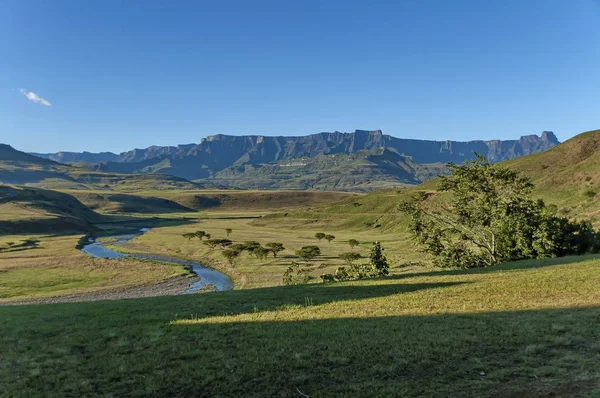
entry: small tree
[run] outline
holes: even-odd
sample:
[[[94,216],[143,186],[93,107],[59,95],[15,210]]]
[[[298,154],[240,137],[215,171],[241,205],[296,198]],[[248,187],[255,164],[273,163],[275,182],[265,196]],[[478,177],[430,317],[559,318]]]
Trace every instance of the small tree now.
[[[216,239],[217,243],[218,244],[222,247],[224,248],[228,246],[231,246],[233,242],[231,240],[227,239]]]
[[[252,254],[258,259],[265,260],[268,255],[270,252],[270,250],[261,246],[257,246],[252,249],[251,254]]]
[[[266,244],[267,249],[272,252],[274,257],[277,257],[277,254],[285,249],[284,245],[281,243],[274,242],[270,242]]]
[[[212,249],[213,249],[219,244],[219,240],[217,239],[208,239],[202,243],[207,246],[208,246]]]
[[[359,241],[355,239],[350,239],[348,242],[349,246],[353,249],[355,249],[353,248],[359,245]]]
[[[188,241],[197,236],[196,235],[195,233],[186,233],[182,234],[183,235],[181,236],[185,238],[189,240]]]
[[[351,266],[356,261],[362,257],[359,253],[351,252],[347,252],[339,255],[339,257],[343,260],[349,265]]]
[[[236,244],[232,244],[229,248],[230,249],[238,251],[241,255],[245,249],[246,251],[246,246],[243,244],[239,244],[240,243]]]
[[[308,282],[310,278],[305,272],[306,270],[302,269],[299,263],[293,261],[290,266],[287,268],[282,277],[282,281],[284,285],[292,285],[306,283]]]
[[[226,228],[225,231],[228,238],[230,235],[233,231],[234,230],[230,228]]]
[[[228,261],[231,266],[233,266],[236,261],[239,257],[241,253],[241,252],[238,251],[233,249],[224,249],[226,250],[222,250],[222,254]]]
[[[375,242],[371,250],[370,257],[370,264],[375,272],[376,276],[384,276],[389,274],[389,267],[386,256],[382,253],[384,249],[381,246],[380,242]]]
[[[204,237],[206,237],[206,239],[211,239],[211,234],[209,233],[205,233]]]
[[[336,236],[329,234],[328,234],[324,236],[324,240],[325,238],[329,243],[336,238],[334,237]]]
[[[207,239],[210,239],[210,235],[207,235],[205,231],[197,231],[194,233],[194,237],[196,237],[201,240],[205,237],[207,237]]]
[[[313,259],[321,254],[320,248],[317,246],[309,245],[311,246],[304,246],[299,250],[296,251],[296,255],[300,258],[305,261],[309,261]]]
[[[246,250],[250,253],[257,247],[261,247],[260,243],[256,241],[246,241],[245,243],[244,241],[245,250]]]
[[[324,237],[325,239],[326,234],[321,232],[315,233],[315,238],[317,238],[320,242]]]

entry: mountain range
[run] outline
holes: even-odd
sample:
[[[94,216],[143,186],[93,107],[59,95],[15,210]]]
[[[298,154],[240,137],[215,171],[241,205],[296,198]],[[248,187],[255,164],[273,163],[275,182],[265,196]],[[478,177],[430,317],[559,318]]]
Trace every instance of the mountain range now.
[[[473,157],[473,152],[485,155],[492,163],[543,151],[560,143],[552,132],[542,132],[541,136],[535,135],[524,136],[517,140],[461,141],[435,141],[397,138],[378,131],[357,130],[352,133],[332,132],[304,136],[276,137],[256,135],[246,136],[215,135],[202,139],[200,143],[174,146],[153,146],[143,149],[136,149],[118,154],[107,152],[98,153],[82,152],[35,153],[38,157],[82,167],[95,171],[111,173],[136,174],[162,173],[214,186],[238,188],[269,188],[367,190],[398,184],[416,184],[436,176],[447,162],[458,163]]]
[[[381,130],[357,130],[352,133],[335,132],[293,137],[245,136],[215,135],[202,139],[200,143],[174,146],[153,146],[143,149],[136,149],[118,154],[113,153],[67,152],[25,154],[5,145],[0,148],[0,181],[18,184],[36,184],[43,187],[48,185],[43,181],[63,181],[62,185],[77,189],[77,184],[107,185],[111,189],[120,179],[127,180],[124,186],[133,182],[132,177],[145,178],[143,185],[147,185],[151,178],[164,179],[166,175],[180,180],[162,181],[160,186],[194,186],[185,180],[192,181],[198,186],[247,189],[309,189],[351,191],[368,191],[379,188],[417,184],[443,173],[447,162],[459,163],[474,157],[474,152],[484,155],[493,163],[547,150],[559,143],[555,135],[546,131],[539,135],[524,136],[517,140],[471,141],[467,142],[402,139],[383,134]]]

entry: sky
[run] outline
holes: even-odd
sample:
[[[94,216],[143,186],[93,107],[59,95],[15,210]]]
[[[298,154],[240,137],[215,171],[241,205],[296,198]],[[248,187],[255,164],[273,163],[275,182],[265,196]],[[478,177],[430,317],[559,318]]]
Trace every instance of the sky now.
[[[212,1],[96,0],[0,0],[0,141],[25,151],[122,151],[150,146],[198,143],[203,137],[219,133],[237,135],[304,135],[327,131],[353,131],[357,129],[379,129],[395,137],[441,140],[511,139],[551,129],[562,141],[584,131],[600,128],[600,0],[378,0],[374,1],[330,0],[216,0]]]

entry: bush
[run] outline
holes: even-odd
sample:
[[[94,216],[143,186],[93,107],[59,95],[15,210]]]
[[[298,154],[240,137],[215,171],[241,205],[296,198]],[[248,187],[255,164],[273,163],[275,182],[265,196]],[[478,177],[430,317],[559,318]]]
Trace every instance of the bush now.
[[[321,249],[317,246],[312,245],[308,246],[304,246],[299,250],[296,251],[296,255],[303,260],[308,261],[309,261],[318,256],[321,254]]]

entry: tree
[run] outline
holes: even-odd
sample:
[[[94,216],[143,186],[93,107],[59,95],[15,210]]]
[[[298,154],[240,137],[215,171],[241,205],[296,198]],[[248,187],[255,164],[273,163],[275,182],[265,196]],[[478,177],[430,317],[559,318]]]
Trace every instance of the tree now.
[[[287,268],[282,277],[283,284],[287,285],[291,285],[307,283],[310,278],[306,273],[307,270],[301,268],[299,263],[293,261],[290,266]]]
[[[270,242],[265,245],[268,250],[272,252],[274,257],[277,257],[277,254],[285,249],[284,245],[281,243],[274,242]]]
[[[334,237],[336,236],[329,234],[328,234],[324,236],[324,240],[325,238],[329,243],[336,238]]]
[[[268,249],[261,246],[254,248],[253,252],[251,253],[255,255],[257,259],[261,259],[262,260],[266,259],[268,255],[271,251]]]
[[[224,248],[228,246],[231,246],[233,242],[231,240],[227,239],[216,239],[217,243],[218,244],[222,247]]]
[[[321,232],[318,232],[317,234],[316,232],[314,236],[320,241],[324,238],[325,238],[326,234]]]
[[[246,250],[246,246],[243,244],[239,244],[240,243],[236,244],[232,244],[229,248],[230,249],[238,251],[240,254],[243,253],[244,250]]]
[[[354,262],[355,261],[361,258],[361,256],[359,253],[351,252],[347,252],[339,255],[339,257],[351,266]]]
[[[372,247],[370,255],[370,265],[375,273],[375,276],[384,276],[389,274],[389,267],[386,256],[382,253],[384,249],[381,246],[380,242],[375,242]]]
[[[241,253],[241,252],[238,251],[233,249],[224,249],[226,250],[222,250],[222,254],[228,261],[231,266],[233,266],[235,262],[239,257]]]
[[[196,234],[194,233],[186,233],[182,234],[182,238],[183,237],[187,239],[190,240],[195,237],[196,237]]]
[[[209,233],[205,233],[204,237],[208,238],[206,239],[211,239],[211,234]]]
[[[208,246],[212,249],[213,249],[219,244],[219,240],[217,239],[207,239],[207,240],[203,242],[203,244]]]
[[[354,248],[355,247],[359,245],[359,241],[355,239],[350,239],[348,242],[348,243],[353,250]]]
[[[208,246],[209,246],[214,249],[217,245],[219,245],[223,248],[227,247],[232,245],[232,241],[228,239],[208,239],[203,243]]]
[[[225,231],[228,238],[230,235],[233,231],[234,230],[230,228],[226,228]]]
[[[210,235],[207,235],[205,231],[196,231],[193,235],[201,240],[205,237],[207,237],[207,239],[210,239]]]
[[[434,256],[436,265],[467,268],[494,265],[504,261],[557,256],[598,250],[598,236],[589,223],[575,223],[555,215],[548,209],[542,200],[534,200],[531,195],[533,187],[531,180],[503,166],[489,164],[484,157],[476,154],[477,158],[461,165],[449,164],[450,175],[439,178],[438,191],[450,193],[450,204],[435,200],[435,194],[421,193],[400,206],[400,210],[411,217],[410,231],[418,244],[422,246],[424,251]],[[572,240],[573,235],[579,237],[577,242]]]
[[[250,254],[256,247],[260,247],[261,246],[259,242],[255,241],[246,241],[245,243],[244,241],[245,250],[247,250]]]
[[[309,261],[318,256],[321,254],[320,248],[317,246],[309,245],[311,246],[304,246],[299,250],[296,251],[296,255],[300,258],[305,261]]]

